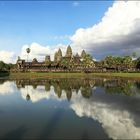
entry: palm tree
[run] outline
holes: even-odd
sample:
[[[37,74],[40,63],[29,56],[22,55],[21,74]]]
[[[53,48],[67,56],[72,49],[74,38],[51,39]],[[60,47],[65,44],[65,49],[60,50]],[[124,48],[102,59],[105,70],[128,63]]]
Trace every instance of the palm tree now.
[[[86,54],[84,58],[83,59],[83,63],[84,67],[88,68],[92,68],[94,65],[94,61],[93,63],[92,56],[90,54]]]
[[[114,57],[110,55],[111,56],[107,56],[104,61],[105,61],[106,66],[109,68],[113,68],[115,63],[114,61]]]
[[[124,66],[128,69],[127,70],[130,68],[132,68],[133,63],[132,62],[132,58],[129,56],[124,56],[123,61]]]
[[[26,100],[29,101],[30,99],[30,95],[28,93],[26,96]]]
[[[27,63],[28,61],[28,56],[31,50],[29,49],[31,48],[27,48],[26,50],[27,54]]]
[[[117,56],[116,59],[116,68],[119,72],[120,71],[123,65],[122,66],[123,58],[119,56]]]
[[[137,58],[135,64],[136,62],[136,68],[138,68],[139,70],[140,66],[140,57]]]

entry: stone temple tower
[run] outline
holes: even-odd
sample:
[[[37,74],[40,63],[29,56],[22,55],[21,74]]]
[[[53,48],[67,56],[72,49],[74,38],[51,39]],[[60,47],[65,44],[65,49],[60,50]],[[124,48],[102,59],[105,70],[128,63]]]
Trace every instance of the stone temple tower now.
[[[72,57],[72,50],[70,44],[67,48],[66,55],[66,57]]]

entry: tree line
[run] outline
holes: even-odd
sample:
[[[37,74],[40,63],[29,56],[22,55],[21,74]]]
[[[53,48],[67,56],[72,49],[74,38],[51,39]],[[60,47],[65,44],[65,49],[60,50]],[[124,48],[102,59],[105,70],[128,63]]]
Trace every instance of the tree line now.
[[[8,64],[2,61],[0,61],[0,72],[9,72],[10,70],[10,69],[14,68],[15,64],[10,63]]]
[[[140,68],[140,57],[136,58],[134,54],[131,56],[126,55],[128,56],[121,56],[123,57],[119,56],[111,56],[111,55],[106,57],[102,60],[100,62],[102,66],[103,67],[108,69],[112,69],[116,71],[124,71],[122,70],[128,71],[139,70]]]

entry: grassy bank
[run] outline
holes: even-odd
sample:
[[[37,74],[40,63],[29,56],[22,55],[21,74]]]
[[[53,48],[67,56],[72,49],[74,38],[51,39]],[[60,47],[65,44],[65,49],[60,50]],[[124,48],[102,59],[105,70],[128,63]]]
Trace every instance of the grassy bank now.
[[[54,78],[86,78],[101,77],[107,77],[109,78],[114,77],[129,78],[140,79],[140,73],[38,73],[34,72],[22,73],[18,72],[20,73],[10,73],[9,78],[12,79],[39,79]]]
[[[132,78],[140,78],[140,73],[92,73],[93,76],[101,76],[114,77],[119,77]]]
[[[51,73],[53,72],[48,73],[44,73],[34,72],[22,73],[18,72],[20,73],[10,73],[9,78],[12,79],[38,79],[42,78],[40,79],[51,78],[77,78],[84,77],[88,77],[88,74],[82,73]]]

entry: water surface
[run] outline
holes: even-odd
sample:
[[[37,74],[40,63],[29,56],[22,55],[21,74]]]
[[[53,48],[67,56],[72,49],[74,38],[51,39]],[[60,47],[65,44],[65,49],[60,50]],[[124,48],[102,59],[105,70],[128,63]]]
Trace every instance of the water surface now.
[[[18,80],[14,81],[10,80],[0,80],[0,139],[7,139],[11,138],[16,139],[36,139],[51,139],[97,139],[102,138],[119,139],[123,138],[124,139],[140,139],[140,82],[132,80],[116,79],[111,79],[95,78],[93,79],[57,79],[35,80]]]

